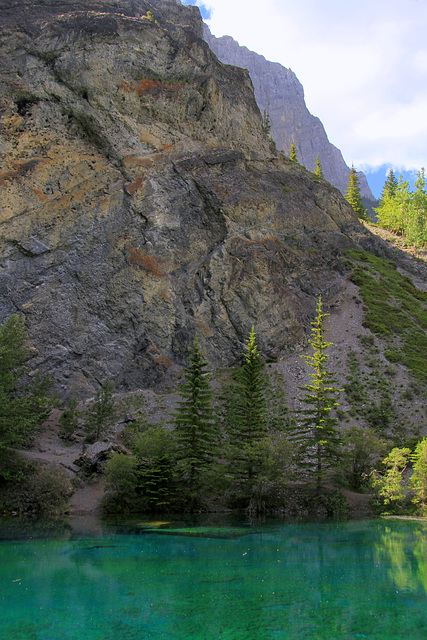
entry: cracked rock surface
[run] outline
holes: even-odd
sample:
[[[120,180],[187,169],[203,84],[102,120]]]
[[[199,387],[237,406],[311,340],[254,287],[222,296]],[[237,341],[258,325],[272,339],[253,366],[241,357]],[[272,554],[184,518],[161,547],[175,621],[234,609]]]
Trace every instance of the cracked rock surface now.
[[[233,365],[253,324],[263,353],[272,359],[292,352],[306,340],[318,295],[328,300],[342,290],[344,267],[339,257],[343,248],[357,246],[377,250],[371,234],[358,223],[350,206],[337,190],[275,152],[266,137],[247,71],[220,63],[202,38],[202,22],[197,9],[167,0],[76,1],[54,0],[0,0],[2,20],[0,31],[0,321],[17,312],[24,314],[34,355],[29,365],[54,374],[54,390],[61,395],[90,396],[108,375],[120,391],[166,384],[185,361],[195,331],[213,368]]]

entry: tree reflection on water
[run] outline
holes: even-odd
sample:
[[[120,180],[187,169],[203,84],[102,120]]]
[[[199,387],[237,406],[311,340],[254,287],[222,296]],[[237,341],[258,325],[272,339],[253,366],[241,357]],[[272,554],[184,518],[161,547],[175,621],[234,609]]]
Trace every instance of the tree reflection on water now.
[[[376,562],[389,564],[388,573],[398,590],[415,592],[419,590],[420,584],[427,594],[427,523],[421,522],[412,528],[410,538],[406,527],[399,530],[394,527],[386,527],[375,546],[375,554]]]

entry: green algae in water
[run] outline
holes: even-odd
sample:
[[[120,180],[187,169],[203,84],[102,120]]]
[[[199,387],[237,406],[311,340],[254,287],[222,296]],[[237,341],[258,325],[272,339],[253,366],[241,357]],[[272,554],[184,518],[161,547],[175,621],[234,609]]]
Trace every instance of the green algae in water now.
[[[190,527],[177,527],[177,536],[170,529],[167,536],[143,529],[139,535],[110,533],[106,536],[56,540],[47,539],[0,541],[0,576],[2,612],[0,623],[1,640],[242,640],[328,640],[366,638],[373,640],[423,639],[427,638],[427,526],[424,522],[378,521],[333,524],[294,524],[257,527],[255,531],[243,527],[238,537],[235,527],[232,536],[217,537],[219,528],[214,528],[215,536],[204,526],[195,538]]]

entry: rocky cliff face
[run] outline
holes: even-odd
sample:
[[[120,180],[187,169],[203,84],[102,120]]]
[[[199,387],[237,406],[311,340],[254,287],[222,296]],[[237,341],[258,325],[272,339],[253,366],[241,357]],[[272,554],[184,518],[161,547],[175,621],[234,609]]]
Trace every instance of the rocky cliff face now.
[[[184,361],[196,330],[213,367],[233,364],[253,324],[265,354],[275,358],[303,343],[319,293],[326,300],[340,289],[343,269],[339,257],[340,248],[371,241],[338,191],[327,184],[315,182],[310,174],[274,153],[264,133],[247,71],[220,63],[203,40],[199,10],[167,0],[99,0],[68,2],[64,0],[0,0],[1,21],[0,48],[0,183],[1,205],[0,320],[17,311],[25,315],[33,352],[31,365],[53,373],[57,392],[90,394],[108,374],[121,390],[160,383]]]
[[[268,61],[262,56],[240,45],[230,36],[216,38],[210,32],[208,27],[204,24],[204,37],[211,48],[222,62],[242,67],[248,69],[253,83],[256,100],[261,112],[267,112],[271,120],[271,132],[278,149],[288,152],[293,141],[298,149],[298,161],[310,171],[314,170],[316,155],[320,158],[325,178],[344,194],[347,188],[349,169],[345,163],[340,150],[330,143],[322,123],[308,111],[305,103],[303,87],[293,72],[279,64]],[[375,200],[363,172],[358,172],[362,195],[371,200]]]

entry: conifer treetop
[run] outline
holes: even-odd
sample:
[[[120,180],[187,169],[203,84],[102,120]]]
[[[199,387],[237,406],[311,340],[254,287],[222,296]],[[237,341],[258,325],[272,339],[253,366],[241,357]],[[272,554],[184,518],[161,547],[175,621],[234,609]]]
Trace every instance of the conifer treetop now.
[[[297,149],[295,143],[293,142],[292,141],[289,152],[289,157],[292,162],[297,163],[298,163]]]
[[[321,179],[324,178],[323,172],[320,159],[318,153],[317,155],[313,172],[316,177]]]
[[[345,197],[351,206],[358,217],[366,221],[368,217],[367,211],[363,205],[361,195],[359,179],[356,170],[352,164],[349,176],[347,186],[347,190],[345,194]]]

